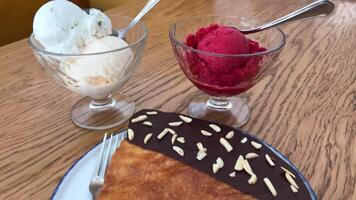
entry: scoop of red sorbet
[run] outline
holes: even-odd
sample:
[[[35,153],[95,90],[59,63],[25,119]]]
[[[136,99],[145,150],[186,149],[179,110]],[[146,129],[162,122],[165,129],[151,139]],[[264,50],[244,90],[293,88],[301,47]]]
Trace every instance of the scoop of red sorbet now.
[[[202,53],[190,51],[186,55],[186,62],[193,77],[191,79],[196,86],[211,95],[224,96],[235,95],[244,91],[251,87],[248,83],[250,81],[260,72],[260,63],[261,57],[237,57],[232,55],[256,53],[267,50],[259,45],[257,42],[247,39],[239,30],[232,27],[223,26],[216,24],[209,25],[211,26],[201,28],[194,34],[189,34],[186,39],[186,45],[202,51]],[[216,56],[205,52],[224,54],[228,54],[232,56]]]

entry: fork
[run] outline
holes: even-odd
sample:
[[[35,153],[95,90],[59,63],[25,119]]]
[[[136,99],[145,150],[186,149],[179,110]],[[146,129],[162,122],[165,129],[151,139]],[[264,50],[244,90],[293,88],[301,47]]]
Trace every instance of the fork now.
[[[107,167],[110,161],[112,156],[117,148],[118,144],[119,135],[117,135],[115,140],[113,142],[113,134],[110,135],[110,137],[107,143],[107,133],[105,133],[101,146],[98,160],[97,160],[95,168],[89,185],[89,189],[92,195],[93,199],[94,200],[95,200],[100,190],[104,184],[104,177],[106,173]]]

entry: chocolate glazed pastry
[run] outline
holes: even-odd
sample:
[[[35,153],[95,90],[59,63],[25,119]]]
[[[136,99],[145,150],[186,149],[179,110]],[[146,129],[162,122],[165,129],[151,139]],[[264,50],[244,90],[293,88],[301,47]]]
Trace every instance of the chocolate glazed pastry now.
[[[129,143],[125,140],[120,146],[111,163],[105,180],[105,184],[99,199],[141,199],[194,199],[198,198],[213,199],[286,199],[290,200],[295,199],[307,200],[316,198],[310,188],[306,186],[300,174],[265,144],[239,130],[220,124],[213,124],[207,121],[188,117],[183,115],[150,110],[142,110],[137,112],[130,122],[128,132]],[[133,192],[137,194],[127,194]]]

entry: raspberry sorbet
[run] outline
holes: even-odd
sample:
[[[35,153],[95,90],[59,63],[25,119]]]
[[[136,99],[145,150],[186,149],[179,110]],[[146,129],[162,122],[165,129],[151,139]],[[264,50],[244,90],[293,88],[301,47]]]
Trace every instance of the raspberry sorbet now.
[[[208,94],[215,96],[229,96],[236,95],[247,90],[254,85],[252,82],[259,73],[261,69],[261,64],[262,56],[245,56],[241,57],[227,56],[223,56],[206,53],[202,53],[194,51],[188,51],[185,56],[185,61],[190,70],[184,70],[192,82],[200,89]],[[229,54],[233,55],[240,54],[250,54],[265,51],[267,49],[260,47],[258,42],[249,39],[237,29],[232,27],[223,26],[216,24],[209,25],[211,26],[201,28],[194,34],[189,34],[186,38],[186,45],[193,48],[201,51],[222,54]]]

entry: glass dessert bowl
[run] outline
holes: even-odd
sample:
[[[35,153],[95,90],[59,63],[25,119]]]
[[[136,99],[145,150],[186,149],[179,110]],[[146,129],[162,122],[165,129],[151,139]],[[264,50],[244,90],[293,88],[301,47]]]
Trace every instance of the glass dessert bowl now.
[[[59,83],[74,92],[86,97],[78,101],[72,108],[71,115],[73,122],[80,127],[93,130],[100,130],[112,128],[119,125],[127,120],[134,113],[135,107],[134,102],[128,97],[117,92],[130,78],[135,70],[138,66],[142,57],[147,34],[147,30],[144,23],[140,22],[128,32],[125,39],[126,44],[119,45],[113,35],[109,36],[92,43],[86,47],[83,53],[77,53],[69,54],[52,52],[45,49],[32,33],[29,42],[35,56],[42,66],[44,70],[54,77]],[[127,27],[132,20],[130,17],[113,15],[109,15],[113,29],[119,29]],[[116,42],[116,46],[111,45]]]
[[[254,27],[254,24],[249,24],[241,20],[241,18],[235,16],[213,15],[207,16],[200,16],[184,19],[172,25],[169,34],[174,53],[182,70],[188,79],[201,91],[205,94],[194,97],[188,105],[188,114],[193,117],[201,118],[206,120],[220,122],[231,126],[238,127],[246,123],[250,117],[250,109],[246,102],[238,96],[252,87],[264,76],[271,66],[276,60],[284,46],[285,42],[285,35],[279,28],[273,28],[252,34],[244,35],[238,30],[248,29]]]

